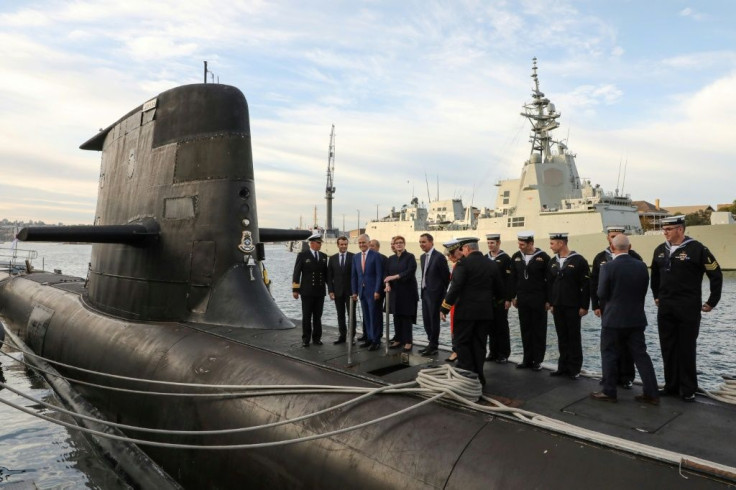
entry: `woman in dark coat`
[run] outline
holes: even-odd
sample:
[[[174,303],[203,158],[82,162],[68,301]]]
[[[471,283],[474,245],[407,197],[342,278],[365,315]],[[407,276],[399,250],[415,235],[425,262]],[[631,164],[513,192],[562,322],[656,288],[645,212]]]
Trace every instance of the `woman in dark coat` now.
[[[417,262],[415,256],[405,250],[405,237],[397,236],[394,240],[396,254],[388,258],[386,269],[385,289],[389,294],[389,310],[394,316],[394,323],[396,335],[396,340],[389,347],[394,349],[403,347],[404,352],[412,351],[412,324],[416,323],[418,302],[419,298],[416,277]]]

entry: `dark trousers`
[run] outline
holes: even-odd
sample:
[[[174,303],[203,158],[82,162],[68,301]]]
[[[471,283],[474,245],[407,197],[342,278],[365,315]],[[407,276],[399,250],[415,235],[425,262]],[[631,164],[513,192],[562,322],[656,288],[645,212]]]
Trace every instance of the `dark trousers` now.
[[[334,301],[336,309],[338,322],[339,336],[340,339],[346,339],[347,329],[347,323],[346,319],[349,315],[350,295],[346,295],[344,296],[335,296]],[[351,338],[355,336],[355,331],[353,327]],[[355,303],[352,308],[355,310]]]
[[[519,304],[518,311],[523,350],[523,363],[531,365],[534,364],[541,364],[544,359],[546,351],[547,335],[547,312],[543,306],[539,307],[532,307]]]
[[[457,367],[477,373],[481,384],[485,385],[486,381],[483,372],[486,351],[485,346],[487,333],[490,326],[491,319],[477,320],[461,320],[455,319],[454,330],[455,350],[458,354]]]
[[[394,315],[395,340],[403,344],[413,344],[412,320],[413,316],[403,315]]]
[[[510,353],[510,339],[508,317],[508,311],[502,302],[500,305],[495,305],[493,311],[493,318],[488,336],[489,352],[491,359],[505,359],[509,357]]]
[[[662,353],[664,367],[665,389],[674,394],[678,393],[688,396],[695,393],[698,389],[696,366],[696,342],[698,338],[701,315],[700,304],[685,305],[666,302],[660,302],[657,316],[660,345]]]
[[[618,374],[618,383],[621,384],[628,382],[633,381],[636,373],[634,360],[629,350],[625,344],[621,344],[619,347]]]
[[[603,328],[601,332],[601,347],[603,378],[603,391],[607,396],[616,397],[616,386],[620,376],[618,368],[622,352],[629,353],[635,364],[643,383],[643,394],[653,398],[659,397],[656,377],[651,359],[647,352],[643,327],[640,328]]]
[[[578,307],[558,306],[554,306],[553,315],[558,341],[559,352],[558,371],[572,375],[579,374],[582,366],[583,361],[581,339],[581,320]]]
[[[364,334],[366,337],[366,341],[372,343],[380,343],[382,333],[381,330],[381,320],[380,301],[374,300],[373,293],[363,291],[359,297],[363,313],[364,327]]]
[[[316,341],[321,340],[322,330],[321,317],[323,312],[324,300],[324,296],[305,296],[301,295],[302,317],[302,328],[303,334],[302,336],[303,342],[308,343],[312,340]]]
[[[439,344],[440,320],[440,308],[443,298],[441,297],[433,297],[426,288],[422,290],[421,298],[422,300],[422,313],[425,331],[428,338],[428,347],[436,349]],[[483,343],[485,346],[485,339]]]

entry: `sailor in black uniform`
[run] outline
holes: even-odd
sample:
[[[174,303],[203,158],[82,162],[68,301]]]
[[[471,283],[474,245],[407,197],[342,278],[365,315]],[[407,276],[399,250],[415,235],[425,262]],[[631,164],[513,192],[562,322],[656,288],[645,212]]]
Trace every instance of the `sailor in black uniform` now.
[[[557,334],[559,352],[558,369],[549,374],[553,376],[568,376],[572,379],[578,379],[583,361],[581,337],[581,318],[588,313],[590,301],[589,276],[589,265],[585,258],[574,251],[569,250],[567,233],[550,233],[550,247],[554,254],[548,266],[548,295]]]
[[[500,233],[486,234],[487,243],[489,251],[485,256],[494,261],[498,266],[504,286],[504,296],[496,299],[494,305],[493,321],[488,335],[489,353],[486,361],[494,361],[498,363],[506,363],[510,353],[510,339],[508,317],[508,310],[511,304],[511,300],[508,296],[510,290],[509,285],[511,274],[511,257],[499,248],[501,244]]]
[[[322,333],[321,316],[322,316],[325,296],[327,271],[327,255],[319,251],[322,244],[322,237],[318,234],[313,234],[308,239],[309,249],[301,252],[297,256],[294,269],[292,289],[294,298],[298,299],[301,294],[302,306],[302,332],[303,346],[308,348],[311,339],[315,345],[322,345],[321,337]]]
[[[597,317],[601,318],[602,314],[602,310],[597,291],[599,281],[601,265],[611,261],[614,254],[612,241],[615,236],[625,233],[625,227],[621,226],[609,226],[607,229],[607,238],[609,245],[606,249],[597,254],[593,260],[590,277],[590,291],[592,310]],[[624,345],[619,349],[618,372],[618,380],[615,382],[625,389],[630,389],[633,385],[633,381],[635,377],[635,368],[633,359],[629,351]],[[643,260],[641,256],[633,250],[629,250],[627,255],[638,260]]]
[[[458,238],[464,257],[458,261],[453,271],[449,289],[440,307],[441,317],[443,321],[454,305],[454,328],[455,346],[458,356],[457,367],[477,373],[480,383],[485,386],[485,378],[483,372],[485,353],[486,336],[493,317],[493,302],[498,297],[503,297],[504,287],[498,267],[495,262],[488,260],[479,250],[477,237]]]
[[[699,332],[701,312],[709,312],[715,307],[720,299],[723,279],[721,270],[716,260],[707,247],[685,235],[685,218],[681,215],[662,219],[662,229],[666,241],[655,249],[651,266],[651,287],[658,310],[657,314],[658,328],[664,366],[665,385],[659,395],[681,395],[684,401],[694,401],[697,388],[696,357],[696,343]],[[710,295],[706,302],[702,303],[702,287],[703,273],[708,276],[710,284]]]
[[[520,328],[523,350],[523,360],[516,368],[530,368],[539,372],[545,356],[547,337],[547,312],[549,305],[547,298],[547,269],[550,258],[547,253],[535,247],[533,232],[521,232],[517,234],[519,251],[512,256],[511,278],[509,282],[511,302],[518,310]]]

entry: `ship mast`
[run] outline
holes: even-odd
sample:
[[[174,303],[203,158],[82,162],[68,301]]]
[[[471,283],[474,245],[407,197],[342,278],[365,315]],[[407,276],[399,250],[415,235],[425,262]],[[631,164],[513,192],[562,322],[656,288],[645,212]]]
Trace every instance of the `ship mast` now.
[[[526,118],[531,122],[533,132],[530,140],[532,144],[531,154],[538,152],[542,158],[541,162],[547,162],[551,154],[551,145],[552,139],[549,133],[560,126],[557,120],[561,114],[556,112],[555,108],[539,89],[539,83],[537,73],[537,58],[533,57],[532,77],[534,84],[532,92],[533,101],[524,105],[525,111],[520,114]]]
[[[333,228],[332,217],[332,202],[334,193],[336,189],[333,184],[334,172],[335,148],[335,127],[333,123],[331,130],[328,157],[326,191],[326,223],[325,228],[326,234],[331,235],[336,234]]]

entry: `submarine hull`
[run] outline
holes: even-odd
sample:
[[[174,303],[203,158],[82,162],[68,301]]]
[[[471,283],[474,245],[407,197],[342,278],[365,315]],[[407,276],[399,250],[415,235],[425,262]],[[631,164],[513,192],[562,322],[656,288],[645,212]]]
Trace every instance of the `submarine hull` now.
[[[604,488],[650,485],[662,488],[717,488],[723,484],[706,478],[682,479],[674,467],[583,442],[503,418],[443,403],[434,403],[380,423],[330,437],[276,447],[239,450],[174,449],[140,446],[185,488],[232,488],[250,485],[289,488],[577,488],[585,482]],[[229,337],[220,327],[169,322],[138,322],[101,315],[84,304],[82,283],[55,274],[34,274],[4,281],[0,294],[3,319],[37,354],[63,363],[95,371],[145,379],[200,384],[286,385],[297,384],[376,387],[381,383],[333,367],[306,362],[284,352],[270,351]],[[338,404],[356,395],[338,394],[302,394],[250,397],[231,396],[212,399],[133,394],[77,385],[79,392],[114,422],[170,430],[207,430],[251,427],[308,414]],[[248,433],[204,436],[147,435],[126,430],[127,435],[155,441],[202,445],[250,444],[305,437],[354,425],[401,410],[421,401],[417,396],[379,395],[360,404],[301,422]],[[122,388],[162,392],[173,391],[171,387],[119,381],[59,368],[61,372],[72,378]]]

